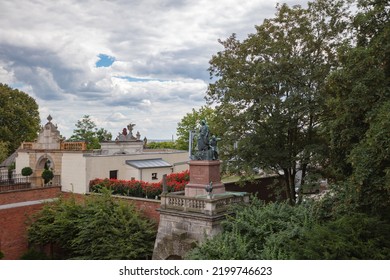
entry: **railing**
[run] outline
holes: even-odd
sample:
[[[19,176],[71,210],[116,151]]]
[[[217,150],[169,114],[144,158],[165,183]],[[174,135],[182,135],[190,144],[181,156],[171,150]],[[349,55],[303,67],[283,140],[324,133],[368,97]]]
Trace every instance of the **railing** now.
[[[22,149],[33,149],[33,142],[23,142],[22,145]]]
[[[86,142],[62,142],[60,148],[61,150],[78,151],[85,151],[87,149],[86,144]]]
[[[86,142],[61,142],[60,144],[60,148],[61,150],[74,151],[83,151],[87,150],[87,147]],[[21,146],[22,149],[25,149],[30,150],[34,148],[34,142],[23,142]]]
[[[227,211],[229,206],[233,204],[242,203],[249,203],[249,196],[248,194],[237,196],[232,193],[221,194],[210,197],[190,197],[184,196],[184,191],[180,192],[161,194],[161,209],[173,210],[185,212],[191,212],[203,214],[211,216],[222,213]]]
[[[49,182],[46,184],[44,184],[44,180],[40,177],[37,177],[23,176],[19,174],[18,175],[14,175],[10,178],[3,176],[0,177],[0,192],[15,190],[19,190],[26,189],[41,187],[50,186],[61,186],[61,184],[60,175],[54,175],[53,179]]]

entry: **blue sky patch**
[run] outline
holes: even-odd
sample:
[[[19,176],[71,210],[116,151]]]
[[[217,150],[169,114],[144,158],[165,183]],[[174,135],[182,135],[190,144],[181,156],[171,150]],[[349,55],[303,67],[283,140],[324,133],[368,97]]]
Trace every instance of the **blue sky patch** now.
[[[99,59],[96,63],[95,66],[99,68],[100,67],[107,67],[111,66],[114,62],[115,61],[115,57],[110,56],[105,54],[100,54],[98,55]]]

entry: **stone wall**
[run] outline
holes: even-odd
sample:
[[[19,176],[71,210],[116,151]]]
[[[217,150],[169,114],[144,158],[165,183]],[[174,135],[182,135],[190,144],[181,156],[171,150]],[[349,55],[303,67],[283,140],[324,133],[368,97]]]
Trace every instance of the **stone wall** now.
[[[176,211],[164,210],[160,210],[160,217],[159,230],[156,238],[153,256],[153,260],[179,259],[183,259],[187,253],[197,245],[209,237],[216,235],[222,231],[221,221],[225,219],[225,215],[209,216],[193,213],[180,213]]]

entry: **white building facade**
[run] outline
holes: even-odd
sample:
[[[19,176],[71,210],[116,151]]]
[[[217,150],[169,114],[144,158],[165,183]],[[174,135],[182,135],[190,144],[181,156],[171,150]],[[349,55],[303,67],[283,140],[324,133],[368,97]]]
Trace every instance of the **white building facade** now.
[[[33,176],[40,177],[45,167],[49,166],[55,175],[60,178],[60,183],[64,192],[71,192],[84,194],[89,192],[89,182],[97,177],[101,179],[108,178],[123,180],[129,180],[133,179],[148,182],[160,182],[164,174],[180,172],[188,170],[188,152],[168,149],[160,150],[148,149],[144,149],[144,141],[140,140],[139,132],[135,138],[132,134],[132,129],[134,125],[128,125],[129,132],[124,130],[115,141],[101,142],[101,150],[87,151],[85,142],[66,142],[60,134],[56,126],[51,123],[51,118],[49,115],[48,123],[43,126],[36,141],[34,142],[24,142],[18,150],[15,161],[16,167],[16,173],[19,174],[24,167],[31,167],[34,171]],[[41,184],[36,181],[35,185]]]

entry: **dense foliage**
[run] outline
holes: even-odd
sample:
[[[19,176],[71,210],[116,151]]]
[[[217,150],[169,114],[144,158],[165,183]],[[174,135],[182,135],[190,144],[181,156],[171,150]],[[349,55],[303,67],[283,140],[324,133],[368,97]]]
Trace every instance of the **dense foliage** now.
[[[31,167],[24,167],[23,169],[22,167],[21,174],[24,176],[30,176],[33,172],[33,171]]]
[[[377,217],[359,213],[339,216],[333,220],[326,222],[320,221],[316,204],[310,203],[294,206],[284,203],[271,203],[266,205],[255,198],[250,205],[239,206],[234,209],[235,215],[223,222],[223,233],[207,241],[192,251],[187,257],[191,259],[317,259],[381,259],[385,260],[390,258],[390,223],[384,221]]]
[[[316,201],[304,199],[302,203],[291,204],[294,192],[290,196],[290,205],[282,203],[263,204],[255,199],[249,207],[241,206],[235,209],[235,216],[224,223],[224,232],[207,241],[189,254],[188,258],[199,259],[390,259],[390,251],[390,93],[390,4],[387,0],[369,1],[365,0],[343,1],[318,0],[308,4],[308,8],[279,6],[275,18],[266,21],[246,40],[239,42],[234,35],[223,42],[225,49],[211,59],[211,73],[218,78],[209,88],[209,98],[217,103],[217,114],[224,116],[221,123],[226,131],[224,139],[238,141],[238,150],[230,150],[239,170],[258,165],[283,170],[287,185],[294,186],[295,172],[299,170],[310,175],[317,170],[330,181],[330,191]],[[314,36],[313,30],[318,30],[318,36]],[[349,9],[351,3],[355,9]]]
[[[297,172],[301,170],[303,181],[309,170],[313,173],[320,162],[326,146],[319,134],[319,128],[322,121],[323,103],[322,93],[324,89],[327,76],[338,64],[337,47],[344,42],[341,38],[346,26],[347,12],[343,0],[335,1],[320,0],[309,4],[307,8],[296,6],[290,7],[285,4],[277,6],[277,11],[274,18],[264,20],[263,24],[256,27],[256,32],[241,42],[233,35],[221,43],[225,49],[213,56],[210,62],[210,74],[215,80],[208,88],[207,99],[216,104],[217,123],[223,133],[221,137],[226,146],[225,151],[230,153],[230,158],[239,172],[250,172],[254,167],[269,168],[284,175],[286,190],[290,203],[294,203],[296,198],[295,179]]]
[[[95,179],[90,181],[89,186],[91,192],[99,192],[103,189],[108,189],[112,191],[112,194],[117,195],[131,196],[134,197],[153,198],[158,197],[162,193],[163,187],[163,182],[154,183],[146,182],[138,180],[128,180],[106,179]],[[189,171],[185,171],[177,173],[172,173],[167,175],[166,180],[167,188],[169,192],[176,191],[180,191],[184,190],[185,185],[189,183]]]
[[[177,149],[177,147],[176,142],[172,141],[159,141],[161,142],[154,141],[150,141],[152,142],[147,142],[146,148],[149,149]]]
[[[390,197],[390,144],[389,140],[390,76],[390,4],[385,0],[376,1],[357,1],[359,10],[351,22],[355,44],[348,45],[340,49],[341,57],[341,66],[327,77],[326,104],[324,130],[328,138],[330,151],[328,174],[338,185],[342,181],[346,182],[350,191],[347,200],[353,200],[361,211],[379,214],[389,213]]]
[[[28,241],[39,249],[47,245],[51,247],[50,257],[56,259],[84,259],[93,260],[116,259],[150,259],[152,254],[156,231],[155,223],[140,215],[132,204],[114,201],[109,192],[105,191],[102,195],[89,197],[82,203],[77,203],[75,199],[61,199],[53,203],[48,204],[34,216],[28,230]]]
[[[223,233],[210,240],[207,241],[190,253],[189,258],[194,259],[265,259],[286,258],[286,253],[284,248],[282,248],[283,242],[289,239],[295,239],[303,234],[304,227],[310,227],[313,222],[312,214],[309,208],[302,206],[293,207],[284,203],[273,203],[266,205],[257,199],[253,199],[251,205],[242,205],[234,208],[235,215],[223,222]]]
[[[37,102],[32,97],[25,93],[16,89],[12,89],[8,85],[0,83],[0,161],[4,160],[4,153],[7,157],[14,152],[20,145],[24,141],[33,141],[36,139],[40,126],[40,121]]]
[[[41,176],[44,181],[44,184],[46,184],[50,182],[54,177],[54,174],[52,170],[44,169],[41,175]]]
[[[83,141],[87,142],[87,149],[100,149],[100,142],[104,141],[108,141],[112,139],[112,134],[106,130],[102,128],[97,128],[95,122],[91,119],[89,115],[84,115],[82,119],[77,121],[75,125],[77,129],[74,129],[73,134],[69,139],[71,141]]]

